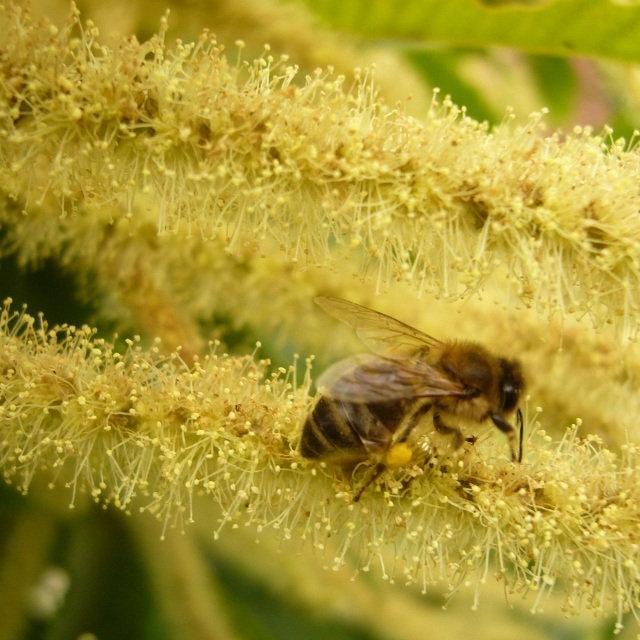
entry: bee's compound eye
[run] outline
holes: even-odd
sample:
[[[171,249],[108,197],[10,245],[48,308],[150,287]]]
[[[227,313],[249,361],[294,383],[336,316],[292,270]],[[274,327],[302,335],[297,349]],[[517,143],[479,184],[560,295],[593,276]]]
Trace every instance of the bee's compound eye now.
[[[503,413],[511,413],[516,407],[518,403],[524,384],[521,372],[518,364],[507,360],[502,360],[502,373],[500,393],[501,409]]]
[[[504,359],[500,359],[502,371],[500,390],[500,400],[502,413],[510,413],[516,408],[521,394],[525,386],[520,364],[516,361]]]
[[[502,410],[507,413],[511,412],[516,406],[520,395],[519,390],[515,387],[510,382],[506,382],[502,388]]]

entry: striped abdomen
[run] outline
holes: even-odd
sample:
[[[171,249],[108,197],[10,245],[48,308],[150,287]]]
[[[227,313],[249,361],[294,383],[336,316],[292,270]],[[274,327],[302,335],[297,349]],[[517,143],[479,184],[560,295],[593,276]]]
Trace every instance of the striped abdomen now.
[[[413,407],[417,403],[413,400],[399,400],[371,403],[354,403],[322,396],[307,419],[303,428],[300,445],[300,451],[303,457],[311,459],[325,459],[337,462],[353,462],[384,455],[391,445],[407,436],[413,425],[408,429],[404,427],[397,441],[394,437],[402,424],[407,422],[407,418],[414,414]]]

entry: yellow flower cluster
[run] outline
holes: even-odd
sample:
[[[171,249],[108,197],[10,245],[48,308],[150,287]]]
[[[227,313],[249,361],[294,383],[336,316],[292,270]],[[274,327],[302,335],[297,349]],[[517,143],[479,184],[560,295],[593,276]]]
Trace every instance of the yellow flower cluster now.
[[[26,493],[35,476],[70,487],[72,506],[85,495],[127,511],[134,507],[154,513],[168,526],[195,519],[193,499],[201,494],[220,509],[219,527],[247,525],[278,529],[285,539],[306,540],[338,568],[354,551],[364,572],[379,563],[384,576],[426,588],[445,577],[452,592],[463,584],[480,586],[487,578],[492,557],[509,589],[538,592],[533,608],[560,577],[564,581],[569,609],[585,606],[601,613],[613,610],[620,617],[636,605],[639,573],[636,534],[640,513],[638,450],[628,445],[618,459],[595,438],[577,439],[574,428],[558,446],[539,431],[528,445],[525,463],[514,466],[500,452],[491,435],[454,458],[435,453],[422,458],[421,465],[387,476],[382,484],[366,493],[361,503],[351,503],[352,480],[342,479],[335,471],[303,461],[296,450],[300,426],[308,410],[309,362],[303,386],[295,386],[295,367],[265,375],[266,362],[217,354],[215,350],[189,368],[178,355],[162,356],[158,345],[146,353],[133,339],[121,353],[86,327],[51,328],[24,313],[12,313],[7,300],[0,319],[0,466],[5,480]]]
[[[370,73],[362,71],[349,91],[342,78],[323,72],[298,80],[295,67],[266,53],[258,60],[230,62],[206,32],[196,44],[178,43],[173,51],[164,44],[162,33],[142,45],[132,37],[116,51],[100,44],[95,24],[81,27],[76,14],[64,30],[46,24],[34,25],[23,11],[11,5],[3,8],[6,25],[0,38],[2,49],[0,103],[0,172],[4,191],[16,200],[18,211],[53,202],[62,216],[97,216],[104,211],[112,221],[134,216],[139,208],[153,207],[156,226],[163,233],[197,234],[222,241],[229,252],[266,251],[274,243],[295,262],[327,265],[341,253],[361,261],[361,273],[378,272],[379,285],[395,278],[411,283],[420,291],[455,296],[467,295],[494,275],[507,273],[504,295],[540,309],[591,315],[598,322],[616,322],[626,338],[637,332],[640,249],[636,151],[578,129],[573,135],[541,137],[541,114],[534,114],[526,127],[504,126],[492,133],[445,99],[441,104],[436,95],[423,123],[378,100]]]
[[[165,514],[178,512],[191,518],[188,496],[193,492],[217,493],[221,502],[227,492],[250,495],[256,490],[248,475],[265,473],[271,459],[288,460],[291,456],[290,434],[307,408],[308,374],[303,388],[294,389],[295,368],[264,375],[268,362],[216,354],[215,344],[210,354],[189,368],[178,354],[163,357],[158,345],[144,352],[134,340],[128,340],[122,354],[87,327],[57,327],[51,330],[25,313],[12,313],[6,300],[0,319],[0,370],[2,467],[5,480],[26,493],[36,473],[46,474],[53,484],[62,483],[72,488],[72,505],[78,492],[89,493],[95,499],[127,509],[135,496],[147,497],[145,508]],[[239,464],[244,478],[243,487],[234,485]]]

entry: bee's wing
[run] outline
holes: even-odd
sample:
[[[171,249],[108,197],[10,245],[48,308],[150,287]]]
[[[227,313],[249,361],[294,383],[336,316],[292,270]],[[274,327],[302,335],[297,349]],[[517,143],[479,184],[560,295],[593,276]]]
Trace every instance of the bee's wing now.
[[[473,391],[447,377],[445,373],[419,359],[407,360],[380,357],[372,354],[360,354],[338,362],[333,365],[320,376],[317,383],[320,393],[332,398],[349,402],[366,403],[439,396],[460,397],[468,397]]]
[[[365,344],[378,353],[392,357],[410,356],[419,353],[425,354],[434,349],[441,348],[442,342],[406,324],[387,315],[348,301],[332,297],[315,297],[314,302],[331,315],[354,328],[358,336]]]

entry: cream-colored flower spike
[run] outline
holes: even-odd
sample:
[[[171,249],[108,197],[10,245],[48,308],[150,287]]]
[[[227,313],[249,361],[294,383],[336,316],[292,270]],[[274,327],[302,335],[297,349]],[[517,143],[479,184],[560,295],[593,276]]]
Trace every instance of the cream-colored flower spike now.
[[[463,584],[481,590],[494,559],[498,573],[510,591],[533,591],[532,609],[541,608],[545,593],[554,588],[565,590],[568,611],[586,607],[599,614],[635,611],[640,578],[636,535],[640,516],[640,482],[637,446],[627,445],[619,458],[603,448],[597,438],[578,439],[573,428],[559,445],[539,431],[527,444],[524,462],[511,464],[500,439],[485,435],[453,456],[427,448],[415,465],[386,476],[354,504],[352,479],[342,478],[337,471],[303,461],[296,450],[301,424],[308,411],[309,361],[303,387],[295,387],[295,367],[265,375],[265,362],[216,354],[215,349],[189,368],[177,355],[162,357],[158,345],[145,352],[134,339],[122,354],[87,327],[50,329],[41,321],[11,310],[7,300],[0,318],[0,466],[5,481],[26,493],[35,479],[70,488],[71,506],[87,498],[128,511],[134,508],[152,512],[167,526],[197,520],[196,496],[220,511],[219,528],[242,526],[278,529],[285,540],[306,541],[339,567],[354,554],[362,571],[378,564],[387,579],[418,584],[424,591],[444,578],[453,592]]]
[[[95,24],[80,25],[77,13],[63,31],[45,23],[34,24],[23,10],[12,5],[3,6],[2,55],[0,175],[4,189],[25,212],[44,203],[51,204],[52,228],[58,215],[94,216],[107,209],[112,221],[136,215],[137,206],[153,208],[158,230],[222,238],[229,252],[264,251],[274,240],[294,262],[326,265],[340,252],[358,259],[365,274],[376,270],[381,283],[396,279],[411,282],[418,290],[458,297],[476,289],[496,274],[506,279],[504,296],[545,311],[590,315],[596,323],[615,322],[624,337],[636,335],[640,278],[640,231],[637,152],[628,143],[609,141],[586,130],[545,137],[541,114],[534,114],[526,127],[505,125],[491,132],[448,101],[435,100],[422,122],[384,104],[376,94],[371,73],[362,71],[354,87],[346,89],[343,78],[322,71],[303,79],[285,59],[274,60],[266,48],[263,57],[248,63],[234,52],[232,63],[206,31],[197,43],[166,46],[162,33],[143,44],[131,38],[115,51],[101,44]],[[17,229],[17,244],[47,254],[51,246],[35,247]],[[11,212],[11,225],[20,222]]]

